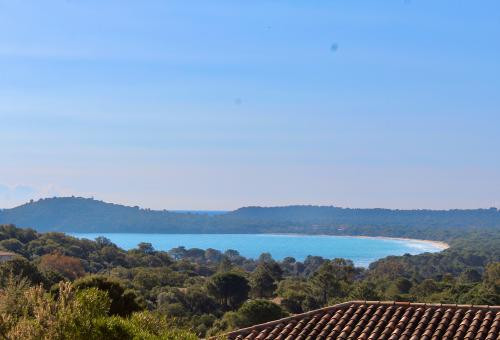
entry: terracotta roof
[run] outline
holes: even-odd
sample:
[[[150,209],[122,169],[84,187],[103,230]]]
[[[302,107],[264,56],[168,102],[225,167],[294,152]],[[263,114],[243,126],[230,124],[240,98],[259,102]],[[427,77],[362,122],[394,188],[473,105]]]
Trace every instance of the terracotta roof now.
[[[292,340],[331,340],[340,339],[344,340],[359,339],[372,340],[376,339],[399,340],[428,340],[449,339],[478,340],[500,340],[500,306],[486,306],[389,302],[369,301],[353,301],[305,313],[236,331],[228,334],[227,338],[231,340],[269,340],[273,339]]]

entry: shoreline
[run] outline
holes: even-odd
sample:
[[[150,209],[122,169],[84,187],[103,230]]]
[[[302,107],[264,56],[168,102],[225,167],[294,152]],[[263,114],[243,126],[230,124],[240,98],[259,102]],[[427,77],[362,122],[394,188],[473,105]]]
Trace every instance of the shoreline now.
[[[202,235],[265,235],[298,236],[312,236],[335,237],[360,238],[369,239],[389,240],[398,241],[415,242],[413,243],[429,244],[433,246],[441,251],[450,248],[450,246],[447,242],[433,240],[417,239],[400,237],[378,236],[354,235],[343,235],[321,234],[290,233],[244,233],[230,234],[208,233],[209,234],[202,233]],[[99,233],[93,232],[91,233],[65,232],[63,233],[71,235],[82,234],[114,234],[113,232],[109,233],[110,232]],[[178,233],[147,233],[145,234],[166,235],[175,235]],[[114,232],[117,234],[144,234],[142,233],[128,233]],[[198,235],[198,233],[189,233],[189,235]],[[182,235],[188,235],[187,233]]]
[[[366,238],[381,239],[392,240],[409,241],[413,242],[431,244],[437,248],[444,250],[450,248],[450,245],[447,243],[442,241],[428,240],[421,239],[403,238],[394,237],[376,236],[345,236],[348,237]]]
[[[444,250],[450,248],[450,245],[447,243],[442,241],[419,239],[408,238],[394,237],[382,236],[350,235],[342,235],[320,234],[310,234],[288,233],[270,233],[268,234],[260,234],[263,235],[281,235],[304,236],[316,236],[339,237],[357,238],[372,239],[388,240],[403,241],[419,243],[430,244],[439,249]]]

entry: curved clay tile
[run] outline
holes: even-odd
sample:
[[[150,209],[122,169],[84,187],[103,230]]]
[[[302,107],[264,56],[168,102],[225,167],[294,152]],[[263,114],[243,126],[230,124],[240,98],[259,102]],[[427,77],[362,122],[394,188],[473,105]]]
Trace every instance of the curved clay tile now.
[[[490,306],[452,305],[367,301],[353,301],[305,313],[236,331],[226,335],[226,339],[235,340],[381,340],[450,340],[454,339],[473,340],[500,340],[500,306]]]

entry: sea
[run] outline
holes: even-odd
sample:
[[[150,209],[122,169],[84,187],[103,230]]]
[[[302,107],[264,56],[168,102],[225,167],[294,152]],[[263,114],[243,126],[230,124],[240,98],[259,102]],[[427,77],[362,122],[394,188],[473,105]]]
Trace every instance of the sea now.
[[[360,237],[310,235],[255,234],[158,234],[136,233],[70,233],[70,235],[80,238],[93,239],[100,236],[106,237],[118,246],[127,250],[135,248],[141,242],[151,243],[156,250],[162,250],[166,251],[179,246],[204,249],[213,248],[223,252],[229,249],[237,250],[243,256],[249,258],[258,258],[261,253],[270,253],[274,259],[281,260],[286,257],[292,257],[299,261],[303,261],[308,255],[319,256],[330,259],[337,258],[344,258],[352,260],[358,266],[367,267],[370,263],[390,255],[417,254],[428,252],[437,252],[443,249],[431,242],[416,240]]]

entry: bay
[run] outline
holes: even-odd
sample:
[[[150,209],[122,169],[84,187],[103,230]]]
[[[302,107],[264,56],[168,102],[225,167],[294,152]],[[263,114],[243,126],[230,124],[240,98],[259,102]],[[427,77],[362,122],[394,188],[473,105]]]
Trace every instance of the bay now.
[[[106,237],[118,246],[127,250],[135,248],[141,242],[151,243],[156,250],[162,250],[166,251],[179,246],[204,249],[213,248],[224,252],[229,249],[237,250],[244,257],[257,259],[261,253],[269,252],[277,261],[290,256],[302,262],[308,255],[320,256],[327,258],[344,258],[352,260],[356,265],[365,267],[375,260],[391,255],[416,254],[427,252],[437,252],[443,248],[431,242],[416,240],[342,236],[304,235],[245,234],[162,234],[118,233],[70,233],[70,235],[80,238],[93,239],[100,236]]]

